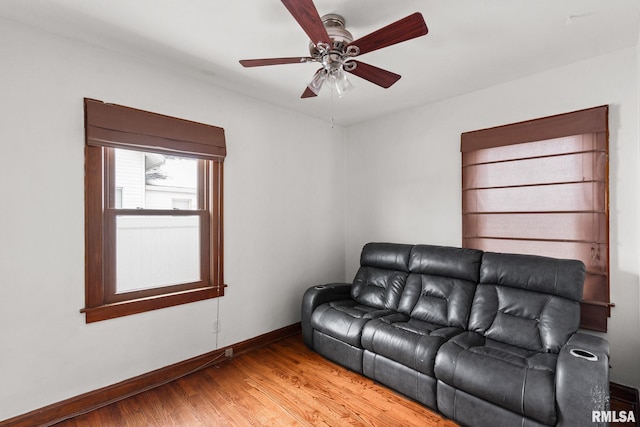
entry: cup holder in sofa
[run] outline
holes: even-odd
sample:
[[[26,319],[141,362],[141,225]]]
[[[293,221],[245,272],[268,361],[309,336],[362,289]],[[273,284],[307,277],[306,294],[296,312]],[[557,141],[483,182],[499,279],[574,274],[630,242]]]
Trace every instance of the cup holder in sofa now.
[[[570,353],[572,356],[588,360],[589,361],[597,361],[598,357],[594,354],[586,350],[580,349],[572,349],[571,348]]]
[[[327,286],[325,285],[318,285],[313,287],[315,288],[313,289],[321,290],[327,288]]]

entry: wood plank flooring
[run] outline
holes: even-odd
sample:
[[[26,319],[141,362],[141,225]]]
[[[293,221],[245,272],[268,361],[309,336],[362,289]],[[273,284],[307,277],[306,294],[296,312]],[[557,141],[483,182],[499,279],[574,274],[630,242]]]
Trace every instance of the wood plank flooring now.
[[[299,334],[255,351],[244,354],[149,391],[55,425],[59,427],[166,426],[388,426],[412,426],[455,427],[455,423],[445,419],[424,407],[364,377],[330,362],[305,347]]]

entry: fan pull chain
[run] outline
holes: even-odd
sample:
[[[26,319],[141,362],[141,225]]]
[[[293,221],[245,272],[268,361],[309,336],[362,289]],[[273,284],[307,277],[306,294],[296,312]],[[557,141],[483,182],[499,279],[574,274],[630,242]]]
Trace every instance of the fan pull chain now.
[[[334,94],[332,89],[331,92],[331,109],[330,128],[333,129],[334,127]]]

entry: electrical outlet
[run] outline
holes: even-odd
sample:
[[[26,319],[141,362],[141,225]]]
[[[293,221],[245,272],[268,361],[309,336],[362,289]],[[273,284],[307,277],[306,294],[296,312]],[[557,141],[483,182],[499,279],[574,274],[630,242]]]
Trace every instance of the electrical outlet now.
[[[226,348],[224,352],[224,356],[227,358],[232,358],[233,356],[233,348]]]

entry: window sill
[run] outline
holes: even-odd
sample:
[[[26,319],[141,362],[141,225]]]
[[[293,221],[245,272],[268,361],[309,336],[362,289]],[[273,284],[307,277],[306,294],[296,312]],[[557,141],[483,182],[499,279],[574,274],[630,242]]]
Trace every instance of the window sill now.
[[[91,323],[105,320],[149,311],[194,302],[224,296],[224,289],[226,285],[218,287],[207,287],[143,298],[114,303],[104,304],[99,306],[80,309],[81,312],[86,314],[86,323]]]

